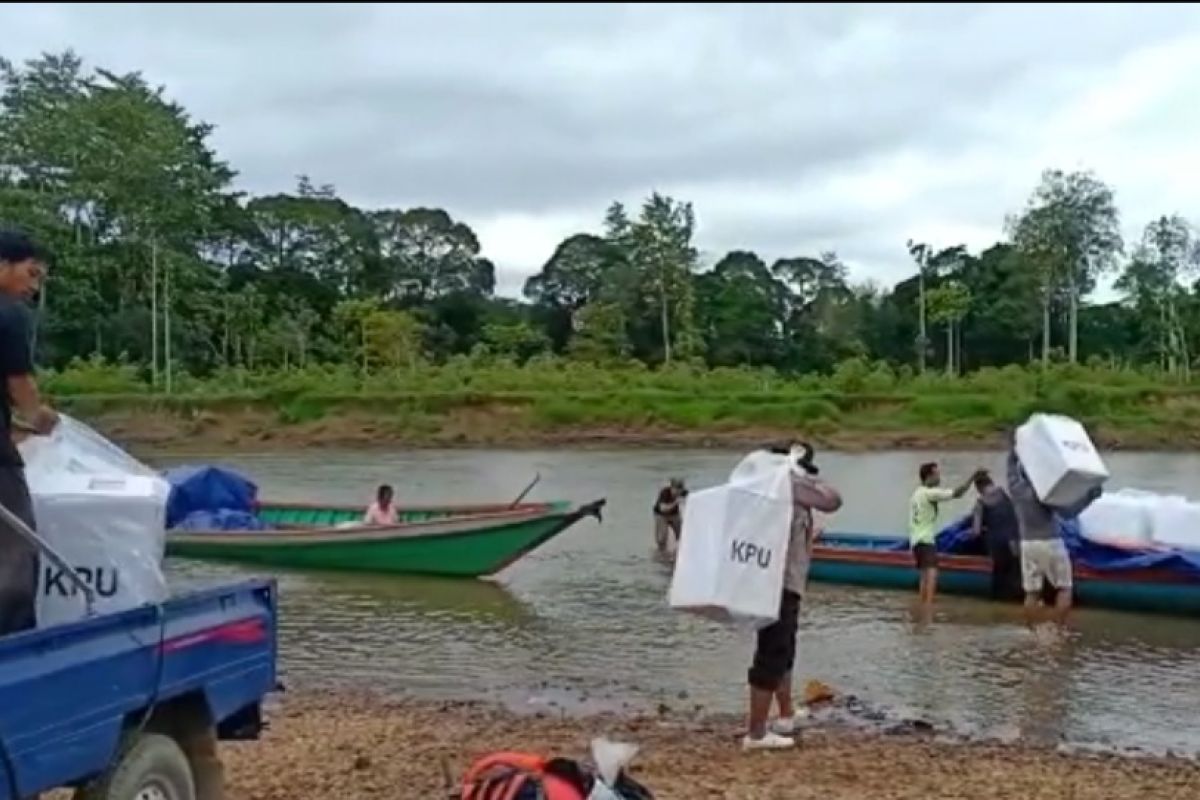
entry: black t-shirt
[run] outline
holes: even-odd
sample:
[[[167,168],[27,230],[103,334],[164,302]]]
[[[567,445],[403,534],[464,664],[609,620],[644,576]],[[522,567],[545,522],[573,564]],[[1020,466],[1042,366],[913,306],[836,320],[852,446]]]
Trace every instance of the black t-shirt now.
[[[985,538],[993,547],[1006,546],[1011,542],[1017,540],[1019,536],[1018,522],[1012,501],[1000,487],[995,487],[978,500],[982,510],[982,525]]]
[[[677,494],[671,487],[665,487],[660,492],[654,506],[654,513],[661,516],[674,516],[680,514],[680,510],[677,505],[673,508],[669,509],[672,504],[677,504],[681,498],[681,494]]]
[[[31,374],[33,370],[31,347],[31,329],[30,313],[25,303],[0,296],[0,377],[5,382],[0,388],[0,466],[22,466],[20,455],[12,440],[12,401],[7,389],[7,378],[14,376]]]

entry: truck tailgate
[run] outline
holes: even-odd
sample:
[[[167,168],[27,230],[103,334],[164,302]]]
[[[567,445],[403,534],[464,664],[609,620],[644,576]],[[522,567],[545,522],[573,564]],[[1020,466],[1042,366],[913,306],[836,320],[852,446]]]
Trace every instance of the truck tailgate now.
[[[113,758],[125,726],[138,724],[154,705],[183,698],[203,703],[215,723],[257,703],[276,686],[276,591],[274,581],[254,581],[181,595],[159,606],[149,606],[0,639],[0,800],[11,800],[14,781],[19,797],[85,780],[103,771]]]

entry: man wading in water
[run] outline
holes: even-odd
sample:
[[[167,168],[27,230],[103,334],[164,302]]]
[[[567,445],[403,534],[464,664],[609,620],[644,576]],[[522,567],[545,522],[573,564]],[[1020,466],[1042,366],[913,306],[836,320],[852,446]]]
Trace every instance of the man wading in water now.
[[[975,538],[983,537],[992,565],[991,594],[993,600],[1012,600],[1021,596],[1021,579],[1018,522],[1012,501],[1002,488],[996,485],[987,473],[976,475],[974,483],[978,496],[972,519],[972,533]]]
[[[919,603],[926,608],[931,608],[935,598],[938,575],[938,561],[936,545],[937,525],[940,504],[961,498],[968,490],[977,476],[985,474],[984,470],[978,470],[953,490],[940,487],[941,479],[939,465],[934,462],[928,462],[920,465],[918,473],[920,484],[910,498],[909,521],[910,545],[919,575]]]
[[[33,374],[30,313],[25,303],[39,290],[45,269],[44,256],[28,237],[18,232],[0,230],[0,366],[3,370],[4,382],[0,403],[0,503],[30,527],[34,527],[32,504],[24,473],[24,465],[16,445],[17,438],[13,426],[13,411],[18,411],[25,424],[39,434],[49,434],[58,422],[57,414],[42,403]],[[35,602],[38,562],[36,549],[7,524],[0,522],[0,636],[26,630],[35,626]]]
[[[805,473],[792,475],[793,511],[778,620],[759,630],[752,665],[747,676],[750,687],[748,734],[743,738],[743,748],[749,750],[790,748],[796,743],[791,735],[795,732],[796,712],[792,697],[792,674],[796,652],[796,639],[801,599],[806,585],[815,530],[812,512],[834,513],[842,506],[842,498],[837,491],[816,477],[819,471],[812,462],[813,450],[808,444],[798,444],[802,451],[796,459],[797,467]],[[780,717],[768,728],[768,721],[773,701],[778,703]],[[778,446],[769,448],[772,453],[790,455],[794,452],[792,447]]]
[[[681,534],[682,520],[681,503],[687,495],[687,490],[682,479],[672,478],[667,486],[662,489],[658,496],[653,509],[655,528],[654,532],[656,545],[660,553],[667,553],[670,535],[674,534],[676,547]]]
[[[1015,429],[1011,434],[1007,459],[1007,484],[1019,526],[1022,581],[1025,597],[1024,605],[1027,624],[1031,627],[1036,623],[1043,590],[1043,581],[1048,582],[1056,592],[1053,617],[1061,625],[1065,625],[1073,601],[1073,565],[1056,517],[1070,519],[1078,516],[1102,494],[1101,487],[1095,487],[1072,506],[1063,508],[1051,507],[1041,501],[1027,475],[1016,452]]]

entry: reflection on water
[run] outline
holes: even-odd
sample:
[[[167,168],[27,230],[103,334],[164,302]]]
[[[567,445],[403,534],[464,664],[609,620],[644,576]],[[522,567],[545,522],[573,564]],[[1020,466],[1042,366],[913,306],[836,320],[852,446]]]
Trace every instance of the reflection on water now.
[[[346,685],[443,697],[521,697],[543,702],[565,688],[590,697],[618,698],[627,703],[740,711],[752,637],[669,609],[664,604],[670,568],[653,558],[649,511],[661,479],[682,473],[694,488],[722,481],[738,455],[711,451],[565,452],[509,451],[330,452],[233,458],[231,465],[255,475],[266,497],[366,504],[378,482],[395,484],[400,502],[476,502],[514,497],[536,471],[545,476],[530,498],[609,499],[603,526],[586,520],[503,573],[496,583],[280,571],[281,641],[284,679],[303,686]],[[1200,625],[1190,620],[1080,610],[1069,635],[1024,628],[1018,607],[941,596],[932,622],[915,620],[905,593],[814,585],[804,603],[798,674],[821,679],[889,710],[992,735],[1200,752],[1200,691]],[[938,454],[890,453],[822,458],[823,473],[842,489],[847,507],[827,524],[833,529],[886,533],[899,530],[917,464]],[[1200,496],[1200,457],[1116,454],[1110,460],[1115,486],[1134,485]],[[201,562],[171,562],[176,585],[254,574],[255,570]],[[991,454],[953,454],[942,459],[951,480],[980,464],[1000,469],[1000,458]],[[965,500],[949,513],[967,511]]]

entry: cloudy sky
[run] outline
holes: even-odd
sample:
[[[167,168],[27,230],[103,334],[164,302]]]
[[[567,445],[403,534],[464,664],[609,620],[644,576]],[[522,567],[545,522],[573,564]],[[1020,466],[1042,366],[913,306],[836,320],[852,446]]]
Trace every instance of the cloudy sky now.
[[[710,259],[731,248],[752,248],[767,258],[836,249],[857,278],[893,283],[908,270],[905,239],[985,247],[1001,235],[1005,214],[1020,208],[1044,167],[1092,168],[1115,188],[1130,239],[1154,216],[1175,212],[1200,218],[1200,9],[1194,6],[868,6],[581,5],[569,7],[376,5],[98,6],[3,4],[4,56],[17,60],[72,46],[89,62],[117,70],[141,69],[201,118],[216,125],[216,147],[239,171],[240,187],[256,192],[288,191],[302,172],[361,206],[441,205],[473,226],[497,266],[501,292],[513,294],[566,234],[595,229],[612,198],[635,202],[656,188],[696,203],[699,245]]]

